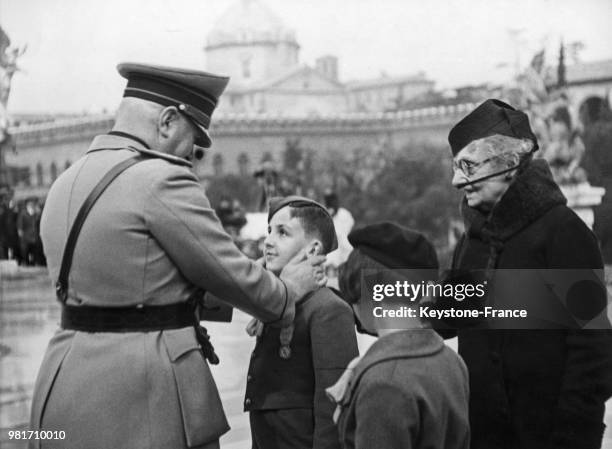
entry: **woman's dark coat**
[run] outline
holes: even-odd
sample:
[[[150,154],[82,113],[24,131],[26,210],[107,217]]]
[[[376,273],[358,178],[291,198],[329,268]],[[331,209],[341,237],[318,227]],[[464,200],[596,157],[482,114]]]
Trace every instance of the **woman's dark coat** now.
[[[568,448],[594,449],[600,447],[604,428],[604,404],[612,393],[612,335],[609,330],[463,330],[458,331],[460,353],[467,364],[470,380],[470,419],[473,449],[518,448]],[[476,269],[602,269],[601,256],[595,236],[574,212],[565,205],[565,199],[553,180],[547,164],[542,160],[534,160],[517,177],[488,217],[464,204],[463,213],[467,230],[455,250],[453,268]]]

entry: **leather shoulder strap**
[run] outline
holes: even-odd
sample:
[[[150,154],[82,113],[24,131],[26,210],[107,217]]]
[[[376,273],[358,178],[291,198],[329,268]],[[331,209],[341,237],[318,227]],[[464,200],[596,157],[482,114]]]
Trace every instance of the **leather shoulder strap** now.
[[[64,250],[59,276],[55,286],[57,299],[62,303],[66,303],[68,292],[68,278],[71,267],[74,250],[81,229],[85,219],[93,206],[100,196],[117,176],[131,166],[146,159],[143,155],[139,154],[137,156],[129,158],[119,163],[110,169],[93,189],[80,208],[70,230],[69,235]]]

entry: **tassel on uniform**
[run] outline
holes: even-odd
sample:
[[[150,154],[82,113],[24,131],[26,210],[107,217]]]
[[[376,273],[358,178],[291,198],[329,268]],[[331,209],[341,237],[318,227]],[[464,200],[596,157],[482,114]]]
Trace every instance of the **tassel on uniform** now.
[[[202,350],[204,357],[208,360],[210,364],[215,365],[219,364],[220,361],[217,355],[211,342],[210,341],[210,337],[207,332],[207,328],[197,325],[195,327],[196,334],[196,338]]]
[[[282,359],[287,360],[291,357],[291,351],[290,344],[293,336],[294,328],[293,322],[291,324],[280,329],[280,344],[279,355]]]

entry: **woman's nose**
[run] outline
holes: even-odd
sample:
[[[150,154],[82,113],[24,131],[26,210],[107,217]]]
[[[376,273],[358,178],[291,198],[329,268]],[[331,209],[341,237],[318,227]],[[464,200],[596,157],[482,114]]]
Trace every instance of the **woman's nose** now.
[[[468,180],[463,171],[459,170],[454,170],[453,173],[452,181],[451,182],[453,187],[457,188],[466,181]]]

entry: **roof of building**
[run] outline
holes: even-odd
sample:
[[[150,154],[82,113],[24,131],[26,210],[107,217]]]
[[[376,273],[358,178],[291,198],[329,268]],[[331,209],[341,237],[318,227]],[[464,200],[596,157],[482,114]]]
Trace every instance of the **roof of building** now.
[[[434,84],[434,81],[427,79],[423,72],[419,72],[419,73],[411,75],[394,77],[388,76],[384,74],[376,78],[346,82],[346,87],[352,90],[364,89],[379,88],[387,86],[393,86],[403,84],[421,84],[423,83]]]
[[[286,42],[298,46],[294,30],[287,27],[278,16],[271,11],[268,7],[258,0],[238,0],[219,18],[214,27],[208,35],[207,42],[207,48],[234,45],[243,45],[261,42]]]
[[[320,71],[305,64],[300,64],[273,78],[268,80],[264,80],[260,82],[247,87],[242,87],[232,88],[231,84],[229,91],[235,93],[245,93],[266,90],[270,90],[280,86],[288,80],[295,77],[302,76],[315,75],[328,83],[330,89],[344,91],[344,85],[338,81],[330,78]]]
[[[328,114],[317,116],[291,115],[278,113],[260,114],[235,114],[231,113],[217,114],[212,130],[214,134],[231,134],[239,131],[246,134],[251,134],[255,132],[255,126],[264,129],[280,128],[327,129],[342,126],[350,128],[356,126],[365,126],[376,127],[386,123],[397,124],[403,126],[421,126],[425,122],[453,122],[477,106],[473,103],[422,108],[417,109],[391,112],[360,112]],[[8,132],[16,138],[17,145],[27,145],[47,143],[61,140],[89,138],[95,134],[107,132],[112,126],[114,120],[111,114],[101,114],[69,119],[63,119],[53,123],[48,123],[15,127],[11,127]]]
[[[576,84],[588,82],[612,80],[612,59],[575,64],[567,66],[566,69],[566,80],[568,84]],[[556,84],[557,80],[557,66],[553,67],[550,67],[547,72],[547,85]]]

